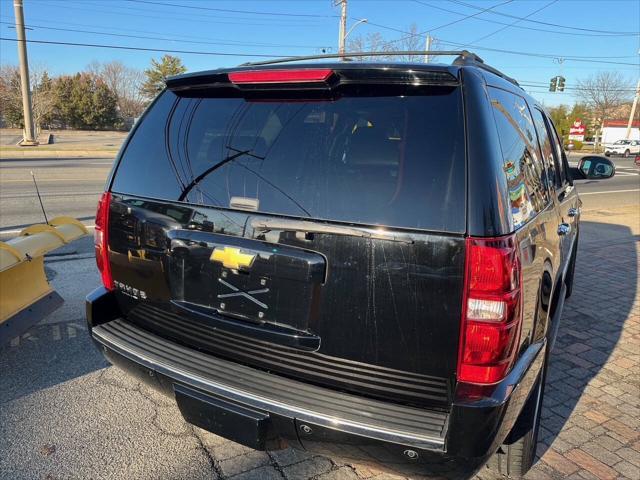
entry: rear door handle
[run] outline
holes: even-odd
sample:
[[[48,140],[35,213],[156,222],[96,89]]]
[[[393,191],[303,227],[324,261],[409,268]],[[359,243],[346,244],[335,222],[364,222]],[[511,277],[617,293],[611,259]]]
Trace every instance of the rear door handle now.
[[[571,227],[569,224],[565,223],[561,223],[559,226],[557,231],[558,235],[563,236],[569,234],[571,231]]]
[[[575,217],[579,215],[580,211],[580,209],[575,207],[568,209],[568,216],[571,217]]]

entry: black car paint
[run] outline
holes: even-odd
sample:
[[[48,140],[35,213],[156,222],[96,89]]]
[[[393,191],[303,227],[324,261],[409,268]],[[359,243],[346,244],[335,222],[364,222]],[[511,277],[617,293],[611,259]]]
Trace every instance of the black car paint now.
[[[558,323],[562,304],[558,300],[571,251],[575,246],[574,235],[558,241],[557,226],[567,218],[563,206],[579,202],[575,190],[568,188],[553,197],[546,209],[517,231],[517,240],[522,252],[525,312],[517,361],[509,374],[501,383],[486,387],[478,398],[465,400],[455,379],[464,257],[464,236],[416,231],[409,232],[415,240],[411,245],[371,239],[317,235],[311,240],[289,232],[276,232],[268,239],[244,228],[250,218],[258,214],[189,205],[171,205],[198,211],[209,219],[207,224],[181,221],[156,213],[166,207],[166,201],[115,194],[110,222],[112,270],[115,280],[145,291],[151,302],[172,310],[170,277],[166,264],[172,238],[181,230],[203,238],[226,236],[282,245],[317,253],[326,259],[326,276],[339,275],[356,291],[349,296],[343,291],[331,291],[330,284],[323,281],[318,288],[327,290],[313,308],[348,317],[361,314],[358,305],[369,305],[372,297],[395,303],[395,309],[384,304],[364,315],[370,325],[383,329],[377,336],[352,324],[345,330],[331,328],[311,313],[307,325],[288,325],[295,334],[320,336],[320,353],[446,380],[446,399],[425,399],[419,406],[449,411],[445,452],[419,451],[412,457],[405,445],[382,442],[310,424],[308,434],[296,420],[271,414],[273,428],[293,446],[381,466],[399,473],[415,473],[460,478],[473,474],[496,449],[510,430],[539,375],[549,339],[547,333]],[[509,201],[498,142],[488,100],[487,85],[496,86],[526,98],[532,109],[536,102],[508,81],[475,68],[440,67],[462,79],[467,143],[467,236],[499,236],[514,232],[507,213]],[[128,295],[99,289],[87,298],[87,317],[90,328],[129,314],[141,303]],[[170,395],[179,382],[141,366],[100,345],[109,359]],[[159,239],[167,238],[166,245],[147,245],[140,224],[154,224]],[[388,291],[393,275],[406,275],[410,291]],[[420,328],[416,310],[430,304],[429,329]],[[382,259],[353,254],[374,243],[384,254]],[[205,312],[205,322],[215,318],[219,312]],[[132,233],[123,216],[129,216],[135,226]],[[362,389],[359,394],[376,396],[380,394]],[[135,207],[126,207],[127,202],[141,200]],[[402,296],[402,311],[398,311],[398,295]],[[409,68],[394,64],[395,69]]]
[[[117,295],[121,311],[133,320],[146,316],[139,311],[148,304],[186,316],[205,325],[221,325],[225,321],[233,331],[260,340],[274,339],[276,328],[288,328],[293,336],[322,339],[318,350],[324,356],[406,372],[408,376],[431,377],[438,386],[414,396],[414,401],[446,410],[451,400],[451,386],[455,379],[464,258],[464,240],[461,236],[411,232],[412,243],[332,234],[314,234],[313,238],[284,231],[259,232],[243,227],[264,215],[234,211],[233,223],[225,216],[231,213],[208,207],[190,207],[204,215],[213,226],[213,232],[200,231],[192,222],[190,228],[167,216],[163,228],[158,214],[153,215],[153,245],[149,246],[145,232],[149,231],[146,219],[154,212],[169,210],[171,203],[118,195],[113,193],[110,217],[110,252],[112,274],[115,281],[145,292],[147,300],[139,302],[124,294]],[[231,303],[227,301],[223,310],[214,295],[228,293],[218,283],[224,273],[229,282],[237,286],[253,277],[252,284],[258,289],[260,278],[275,292],[286,292],[278,310],[290,311],[285,317],[258,319],[255,311],[249,320],[228,311]],[[224,244],[255,252],[278,250],[271,262],[256,260],[250,274],[223,268],[208,259],[214,246]],[[418,390],[419,385],[396,385],[392,379],[380,389]],[[314,260],[315,273],[309,272],[310,264],[306,261],[295,264],[293,254]],[[164,244],[156,245],[156,235],[164,239]],[[355,384],[341,387],[357,391]],[[344,285],[352,289],[345,296]],[[322,384],[320,375],[314,380]],[[189,304],[202,306],[188,308]]]

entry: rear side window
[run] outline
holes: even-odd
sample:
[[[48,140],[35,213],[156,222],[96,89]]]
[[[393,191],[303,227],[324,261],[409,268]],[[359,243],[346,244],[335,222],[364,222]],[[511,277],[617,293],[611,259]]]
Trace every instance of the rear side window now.
[[[548,128],[545,121],[543,113],[539,109],[535,108],[532,111],[533,117],[538,136],[541,152],[547,174],[548,186],[551,190],[554,188],[556,181],[556,157],[554,151],[554,146],[551,139]]]
[[[525,100],[521,97],[497,88],[490,87],[491,102],[503,156],[503,169],[506,176],[508,185],[512,216],[515,228],[522,226],[539,212],[545,208],[549,201],[549,194],[546,188],[546,180],[543,162],[538,151],[536,133],[531,115]]]
[[[406,95],[376,96],[372,91],[347,93],[337,99],[301,101],[181,97],[166,90],[146,115],[127,146],[117,170],[112,187],[114,192],[232,209],[232,197],[243,197],[260,212],[299,217],[453,232],[465,232],[465,162],[463,116],[460,90],[456,87],[430,87],[422,92],[408,91]]]
[[[568,168],[566,157],[562,150],[562,144],[550,119],[546,117],[552,133],[551,137],[556,155],[555,168],[556,188],[563,188],[568,182],[567,172]]]

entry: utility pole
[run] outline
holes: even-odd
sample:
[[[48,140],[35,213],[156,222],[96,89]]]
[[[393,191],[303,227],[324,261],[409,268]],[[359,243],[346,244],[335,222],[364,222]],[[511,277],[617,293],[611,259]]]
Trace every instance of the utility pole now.
[[[426,38],[425,51],[428,52],[431,50],[432,38],[430,34],[428,34]],[[429,63],[430,59],[430,56],[427,52],[424,56],[424,63]]]
[[[339,54],[345,54],[346,25],[347,19],[347,0],[341,0],[341,13],[339,35]]]
[[[17,38],[17,44],[20,67],[21,85],[24,120],[24,136],[21,145],[29,146],[33,146],[38,144],[34,135],[34,126],[32,114],[29,73],[28,67],[27,50],[23,9],[23,0],[14,0],[15,25]]]
[[[638,81],[634,98],[627,127],[625,139],[629,140],[630,136],[631,130],[636,109],[640,95],[640,79]]]

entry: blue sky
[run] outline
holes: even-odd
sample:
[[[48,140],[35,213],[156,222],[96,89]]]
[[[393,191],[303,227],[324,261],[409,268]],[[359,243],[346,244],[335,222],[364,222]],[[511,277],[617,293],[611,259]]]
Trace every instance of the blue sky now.
[[[481,0],[348,0],[349,27],[358,19],[367,18],[370,23],[358,25],[351,36],[379,31],[387,41],[399,39],[413,22],[420,32],[432,31],[432,35],[440,41],[439,49],[457,49],[448,42],[467,45],[492,65],[530,86],[525,88],[549,106],[574,103],[575,81],[601,70],[619,70],[634,84],[640,75],[640,0],[624,0]],[[30,40],[82,43],[160,49],[226,53],[234,56],[179,54],[190,71],[227,66],[258,59],[247,54],[286,55],[319,53],[322,48],[337,50],[339,8],[333,6],[333,0],[246,1],[168,0],[25,0],[25,24],[33,28],[26,33]],[[81,70],[93,60],[104,61],[119,60],[130,66],[142,69],[148,66],[151,57],[160,57],[162,52],[124,50],[30,43],[28,47],[30,63],[46,66],[52,74],[71,73]],[[0,37],[15,38],[13,0],[0,0]],[[17,63],[16,42],[0,41],[0,59],[1,63]],[[546,92],[550,77],[560,74],[566,78],[567,91],[561,95]],[[634,31],[635,35],[619,34]],[[519,54],[493,50],[508,50]]]

